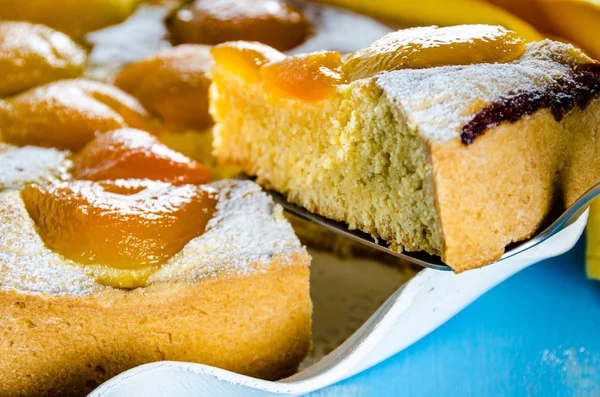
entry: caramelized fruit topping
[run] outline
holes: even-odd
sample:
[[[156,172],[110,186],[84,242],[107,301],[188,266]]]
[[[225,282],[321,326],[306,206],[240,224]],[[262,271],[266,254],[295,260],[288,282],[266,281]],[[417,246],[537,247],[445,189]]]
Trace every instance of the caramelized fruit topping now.
[[[86,54],[84,50],[66,35],[42,25],[37,25],[25,22],[14,22],[2,21],[0,27],[0,96],[13,95],[26,90],[32,87],[60,79],[76,77],[83,72],[86,59]]]
[[[197,0],[183,7],[170,17],[167,22],[171,35],[172,40],[176,43],[218,44],[229,41],[242,40],[261,42],[282,51],[290,49],[302,43],[310,33],[310,25],[299,10],[281,0]]]
[[[207,73],[214,63],[210,54],[210,47],[201,45],[182,45],[164,50],[149,58],[125,67],[117,76],[115,80],[115,85],[136,97],[149,111],[163,119],[167,127],[171,130],[205,129],[213,124],[209,111],[208,91],[211,81]]]
[[[344,63],[343,69],[348,78],[353,81],[358,79],[370,77],[380,72],[408,68],[426,68],[450,65],[464,65],[482,63],[508,62],[521,56],[525,50],[525,41],[516,33],[505,29],[499,26],[481,25],[459,25],[448,27],[424,27],[400,30],[389,34],[347,57]]]
[[[308,101],[315,101],[323,99],[337,86],[346,82],[342,74],[342,62],[340,52],[321,51],[313,53],[291,56],[277,62],[269,63],[261,67],[260,74],[267,87],[270,91],[279,95],[296,98]]]
[[[27,210],[38,227],[41,238],[49,248],[71,260],[84,264],[99,264],[119,269],[140,269],[150,266],[164,263],[183,248],[190,240],[202,234],[215,211],[216,201],[215,193],[210,188],[192,185],[174,186],[163,182],[131,180],[101,182],[71,181],[45,187],[30,185],[22,190],[21,194]]]
[[[244,78],[246,81],[257,82],[261,79],[259,71],[260,67],[270,62],[280,61],[284,59],[285,55],[269,46],[257,42],[235,41],[220,44],[212,48],[211,54],[217,64],[221,67]]]
[[[86,145],[73,159],[74,164],[73,177],[77,179],[98,180],[139,179],[148,179],[166,182],[176,185],[187,184],[201,184],[211,182],[211,176],[209,170],[199,163],[171,149],[159,142],[157,138],[144,131],[132,129],[120,129],[102,134]]]
[[[248,81],[257,82],[262,80],[268,91],[277,96],[295,98],[308,101],[316,101],[324,99],[336,86],[383,72],[406,68],[426,68],[447,65],[462,65],[480,63],[508,62],[521,56],[525,50],[525,41],[515,33],[498,26],[482,25],[463,25],[443,28],[431,27],[407,29],[388,34],[370,45],[352,54],[343,61],[339,52],[322,51],[308,54],[295,55],[280,59],[267,47],[245,42],[225,43],[214,48],[212,53],[217,65],[216,74],[218,79],[220,69],[240,75]]]
[[[80,79],[60,81],[32,89],[9,99],[3,102],[0,107],[0,129],[4,141],[20,146],[31,145],[63,149],[78,150],[95,137],[96,133],[104,132],[128,126],[144,129],[148,128],[146,111],[136,99],[113,86],[97,82]]]

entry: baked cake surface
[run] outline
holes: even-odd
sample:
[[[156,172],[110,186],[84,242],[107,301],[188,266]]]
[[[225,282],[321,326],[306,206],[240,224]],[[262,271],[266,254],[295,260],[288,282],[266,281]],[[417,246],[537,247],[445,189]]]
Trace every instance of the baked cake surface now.
[[[0,142],[0,164],[2,168],[0,175],[0,191],[6,190],[19,189],[27,184],[34,183],[39,183],[44,184],[61,181],[69,178],[68,172],[71,167],[70,153],[50,148],[44,148],[33,146],[18,147],[6,144]]]
[[[525,239],[535,233],[555,205],[568,205],[596,181],[600,175],[597,159],[600,150],[594,138],[600,127],[600,66],[572,46],[548,40],[529,44],[521,56],[511,62],[396,70],[336,86],[323,100],[308,101],[283,95],[274,95],[264,81],[249,81],[232,72],[224,63],[215,65],[212,92],[212,111],[217,123],[215,134],[215,151],[220,160],[240,164],[248,174],[256,175],[259,183],[284,193],[290,201],[386,240],[397,250],[422,250],[438,255],[457,272],[474,268],[499,258],[507,244]]]
[[[74,263],[48,249],[41,240],[17,191],[0,192],[0,309],[4,314],[0,320],[2,335],[0,373],[4,374],[0,387],[0,395],[82,395],[112,376],[140,364],[162,360],[198,362],[265,379],[276,379],[293,373],[309,349],[311,308],[308,285],[308,267],[310,259],[278,207],[252,182],[221,181],[209,185],[220,193],[217,210],[203,235],[194,239],[150,277],[145,287],[132,290],[118,289],[98,283],[89,267]]]

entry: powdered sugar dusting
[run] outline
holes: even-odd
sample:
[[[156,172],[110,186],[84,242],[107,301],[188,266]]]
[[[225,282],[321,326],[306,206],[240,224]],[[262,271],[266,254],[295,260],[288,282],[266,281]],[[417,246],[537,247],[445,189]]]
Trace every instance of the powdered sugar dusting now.
[[[96,283],[94,279],[86,275],[76,266],[72,266],[59,255],[46,248],[36,230],[35,225],[26,210],[18,192],[13,192],[0,193],[0,289],[13,288],[24,292],[37,293],[66,294],[83,294],[105,288]]]
[[[250,272],[263,269],[279,254],[279,259],[290,258],[291,253],[306,253],[288,222],[283,216],[281,206],[275,205],[256,183],[248,181],[220,181],[210,185],[219,189],[219,200],[217,206],[217,213],[207,226],[207,231],[200,237],[191,241],[181,252],[176,255],[158,272],[149,279],[149,283],[167,279],[177,279],[194,280],[208,276],[213,277],[223,273],[232,273],[238,275],[246,275]]]
[[[600,357],[592,352],[588,352],[584,347],[574,347],[563,348],[559,345],[556,349],[544,349],[541,353],[540,361],[542,365],[538,371],[548,371],[548,375],[558,378],[556,380],[566,385],[572,390],[580,392],[578,395],[587,396],[595,396],[600,395],[600,385],[598,385],[596,375]]]
[[[190,241],[183,250],[174,256],[156,273],[149,279],[149,283],[168,281],[195,281],[208,277],[245,276],[257,271],[265,271],[275,256],[281,265],[286,265],[286,257],[291,265],[292,253],[307,255],[288,222],[282,217],[281,210],[255,183],[248,181],[221,181],[209,185],[219,191],[219,200],[216,214],[207,227],[205,234]],[[82,266],[68,260],[48,249],[38,235],[35,225],[28,214],[18,192],[0,192],[0,289],[12,288],[29,293],[71,294],[82,295],[108,288],[99,284],[85,272]]]
[[[5,190],[20,189],[27,184],[35,183],[44,184],[65,180],[69,178],[68,170],[71,166],[71,162],[69,158],[70,153],[65,151],[61,151],[54,149],[29,146],[19,148],[11,145],[0,143],[0,191]]]
[[[425,138],[441,143],[460,136],[460,131],[473,117],[477,111],[509,94],[538,90],[568,76],[572,70],[572,66],[585,60],[583,56],[576,56],[574,47],[569,45],[546,40],[528,45],[526,52],[519,60],[504,64],[478,64],[466,66],[452,66],[414,70],[399,70],[375,76],[376,83],[395,106],[396,116],[407,121],[412,129],[417,130]]]

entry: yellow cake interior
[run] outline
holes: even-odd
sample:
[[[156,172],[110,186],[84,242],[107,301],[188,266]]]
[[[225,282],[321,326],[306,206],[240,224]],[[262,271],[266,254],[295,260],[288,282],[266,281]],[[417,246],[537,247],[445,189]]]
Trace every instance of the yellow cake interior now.
[[[214,117],[221,122],[215,127],[215,154],[223,161],[243,164],[245,173],[257,175],[259,181],[286,193],[289,199],[313,211],[318,210],[332,218],[346,221],[351,228],[359,228],[387,239],[403,240],[409,250],[422,250],[439,254],[441,249],[441,236],[436,221],[431,184],[426,180],[431,171],[427,165],[427,147],[413,132],[395,121],[389,101],[370,81],[359,81],[338,88],[327,101],[312,103],[292,99],[268,97],[261,83],[249,83],[226,72],[222,76],[218,66],[214,73]],[[285,150],[281,150],[281,140],[285,140]]]
[[[599,153],[596,145],[581,149],[581,141],[592,142],[600,117],[597,97],[600,65],[572,46],[548,40],[528,44],[504,29],[485,25],[445,28],[419,28],[394,32],[345,58],[329,51],[287,57],[254,43],[234,42],[215,47],[211,107],[215,121],[215,156],[222,162],[240,165],[247,174],[256,176],[258,183],[284,194],[288,200],[322,216],[347,223],[350,229],[358,229],[387,241],[393,250],[422,251],[437,255],[457,272],[485,265],[500,258],[508,244],[530,238],[546,221],[553,208],[570,202],[588,188],[600,173],[597,167],[582,167],[578,153]],[[440,36],[451,32],[447,48],[432,52]],[[504,40],[482,40],[479,34],[501,35]],[[452,42],[455,30],[462,31],[457,43]],[[473,41],[460,41],[472,34]],[[454,56],[471,53],[467,58]]]

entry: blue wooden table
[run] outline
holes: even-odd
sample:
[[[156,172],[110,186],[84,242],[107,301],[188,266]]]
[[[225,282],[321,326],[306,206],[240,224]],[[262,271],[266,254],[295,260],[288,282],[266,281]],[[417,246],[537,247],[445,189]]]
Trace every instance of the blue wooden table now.
[[[355,396],[409,396],[414,397],[437,396],[600,396],[600,282],[587,281],[584,271],[584,239],[581,239],[575,248],[566,254],[534,265],[496,287],[437,330],[408,349],[367,371],[341,383],[313,394],[312,397]]]

